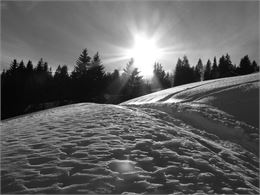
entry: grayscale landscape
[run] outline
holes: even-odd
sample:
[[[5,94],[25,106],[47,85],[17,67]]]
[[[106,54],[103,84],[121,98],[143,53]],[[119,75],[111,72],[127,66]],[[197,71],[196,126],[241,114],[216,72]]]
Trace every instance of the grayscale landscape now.
[[[256,122],[258,117],[256,112],[259,98],[259,73],[250,75],[195,83],[168,89],[130,100],[119,105],[84,103],[70,105],[47,110],[4,121],[2,125],[1,146],[1,176],[3,193],[60,193],[64,194],[89,193],[93,194],[98,193],[104,194],[139,193],[158,194],[173,193],[240,194],[259,194],[259,128]],[[239,99],[243,97],[248,109],[243,108]],[[230,105],[220,103],[225,99]]]
[[[187,194],[199,195],[204,194],[260,194],[259,171],[259,101],[260,74],[259,15],[260,1],[254,0],[195,0],[82,0],[78,1],[68,0],[0,0],[0,35],[1,115],[0,175],[1,179],[0,194],[116,194],[127,195],[170,194],[174,195]]]

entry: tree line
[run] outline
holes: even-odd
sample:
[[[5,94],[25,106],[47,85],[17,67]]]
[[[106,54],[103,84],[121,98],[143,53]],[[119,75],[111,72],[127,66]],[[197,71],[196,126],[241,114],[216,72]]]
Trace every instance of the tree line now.
[[[216,57],[214,57],[213,62],[213,64],[209,58],[207,62],[204,66],[201,59],[199,59],[197,64],[193,67],[190,64],[188,59],[185,55],[182,60],[179,58],[176,65],[174,73],[173,82],[173,86],[175,86],[199,81],[215,79],[220,78],[236,76],[250,74],[250,73],[259,72],[259,67],[255,61],[251,62],[248,55],[244,56],[241,60],[239,66],[234,65],[232,62],[229,54],[225,54],[227,55],[222,55],[219,59],[218,64]]]
[[[155,63],[153,69],[153,75],[150,81],[146,80],[140,75],[140,71],[135,67],[133,58],[128,62],[122,72],[116,69],[112,72],[105,72],[99,53],[97,53],[91,58],[88,53],[88,49],[83,49],[75,64],[73,71],[69,74],[67,65],[59,65],[53,74],[51,67],[41,58],[35,67],[30,59],[25,66],[24,61],[18,62],[14,59],[10,65],[9,69],[5,70],[1,73],[1,119],[7,118],[51,107],[80,102],[111,103],[116,104],[145,94],[183,84],[199,81],[226,77],[240,75],[248,74],[259,71],[259,67],[255,61],[251,62],[248,56],[243,57],[238,67],[233,65],[228,54],[220,58],[218,64],[215,57],[212,65],[210,59],[204,66],[200,58],[197,65],[193,67],[189,64],[188,58],[184,55],[183,59],[178,59],[174,72],[170,73],[166,72],[161,64]]]

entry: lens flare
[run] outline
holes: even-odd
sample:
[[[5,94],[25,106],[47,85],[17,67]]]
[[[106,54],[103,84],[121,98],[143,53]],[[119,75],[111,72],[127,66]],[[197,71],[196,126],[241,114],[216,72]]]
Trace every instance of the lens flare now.
[[[127,51],[126,56],[129,58],[133,58],[135,66],[140,70],[143,75],[151,75],[153,70],[153,67],[154,63],[162,57],[162,50],[157,46],[155,38],[150,38],[146,36],[143,34],[136,34],[134,37],[134,43],[132,48]]]

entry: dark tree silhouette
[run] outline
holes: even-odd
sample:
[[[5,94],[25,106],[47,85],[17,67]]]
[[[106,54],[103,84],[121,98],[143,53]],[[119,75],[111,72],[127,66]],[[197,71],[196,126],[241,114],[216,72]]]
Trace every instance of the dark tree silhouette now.
[[[171,87],[171,84],[170,75],[164,71],[162,65],[158,63],[155,63],[154,66],[152,81],[152,88],[155,89],[165,89]]]
[[[184,55],[183,60],[178,59],[175,70],[174,75],[174,81],[173,85],[176,86],[189,83],[194,82],[194,69],[190,67],[190,65],[187,56],[185,56]]]
[[[121,80],[119,70],[115,69],[112,73],[108,73],[105,75],[106,89],[105,91],[106,103],[112,103],[116,104],[121,102],[122,96],[121,91],[123,86]]]
[[[250,74],[250,73],[254,72],[254,69],[252,65],[248,55],[247,55],[243,57],[240,62],[239,66],[238,71],[240,75]]]
[[[201,59],[199,59],[197,65],[195,66],[194,75],[194,81],[202,81],[203,79],[203,64]]]
[[[107,73],[106,78],[108,84],[107,87],[106,92],[114,95],[118,95],[120,90],[120,75],[118,70],[116,69],[112,72],[114,73]]]
[[[251,67],[252,65],[253,72],[259,72],[259,67],[256,62],[257,61],[253,61]]]
[[[69,88],[70,84],[70,78],[68,73],[68,69],[66,65],[61,66],[59,65],[56,70],[54,76],[54,82],[53,84],[55,89],[57,89],[53,92],[55,92],[55,99],[61,100],[62,101],[67,100],[70,96],[69,92],[70,92]]]
[[[172,87],[172,80],[173,76],[169,74],[171,73],[167,72],[164,79],[164,85],[163,83],[164,89]]]
[[[84,49],[79,57],[76,62],[76,65],[73,72],[72,73],[72,77],[76,78],[80,78],[85,76],[88,69],[90,65],[91,58],[88,54],[88,53],[87,49]]]
[[[208,60],[205,68],[204,75],[204,80],[210,80],[211,78],[211,62],[212,61]]]
[[[76,101],[80,102],[83,101],[89,101],[91,97],[90,92],[90,87],[91,85],[90,80],[88,77],[88,73],[87,73],[91,65],[90,60],[91,62],[91,58],[88,54],[87,49],[84,49],[76,62],[76,66],[74,68],[71,75],[72,81],[72,92],[74,95],[73,99]]]
[[[218,65],[219,71],[219,76],[220,78],[234,76],[235,74],[235,70],[230,58],[230,57],[227,53],[225,57],[224,54],[219,60],[219,67]]]
[[[213,64],[211,72],[211,79],[214,79],[219,78],[219,69],[217,63],[216,57],[214,57]]]
[[[90,88],[90,93],[93,101],[97,102],[101,102],[104,101],[104,96],[103,98],[104,91],[106,87],[105,78],[105,74],[104,67],[101,62],[101,60],[99,56],[99,53],[96,53],[93,58],[91,62],[90,68],[88,70],[87,74],[89,83],[91,83]]]
[[[175,68],[174,75],[174,79],[173,83],[175,87],[176,86],[183,84],[182,79],[183,74],[182,71],[182,62],[180,58],[179,57]]]
[[[142,87],[143,83],[142,76],[139,75],[140,72],[139,72],[137,68],[134,68],[134,61],[135,60],[131,59],[126,66],[126,67],[123,71],[122,77],[121,81],[123,86],[121,93],[122,91],[123,100],[127,100],[141,95],[142,93]]]
[[[14,73],[16,70],[18,66],[17,60],[15,59],[14,59],[10,66],[9,72]]]
[[[32,73],[33,71],[33,65],[31,61],[29,60],[26,66],[27,71],[28,73]]]
[[[105,73],[103,64],[98,53],[95,54],[92,59],[85,48],[80,55],[73,70],[71,75],[69,75],[67,65],[58,66],[53,76],[50,66],[41,58],[35,67],[30,60],[26,66],[22,60],[19,64],[15,58],[11,63],[9,69],[1,71],[1,119],[7,118],[22,114],[55,106],[63,105],[68,103],[83,102],[117,103],[146,94],[151,92],[151,85],[148,81],[144,81],[137,68],[135,68],[133,59],[127,64],[121,76],[117,69],[112,73]],[[185,55],[182,60],[178,58],[174,73],[174,77],[164,71],[162,65],[157,62],[154,66],[154,77],[151,84],[158,87],[160,82],[161,89],[170,87],[172,79],[174,86],[190,83],[201,79],[202,63],[200,59],[196,67],[191,67],[189,63],[188,59]],[[248,55],[242,58],[240,63],[237,68],[233,65],[228,54],[219,58],[219,67],[215,56],[212,67],[209,59],[206,65],[204,75],[205,80],[237,75],[248,74],[259,71],[259,67],[255,61],[251,62]]]

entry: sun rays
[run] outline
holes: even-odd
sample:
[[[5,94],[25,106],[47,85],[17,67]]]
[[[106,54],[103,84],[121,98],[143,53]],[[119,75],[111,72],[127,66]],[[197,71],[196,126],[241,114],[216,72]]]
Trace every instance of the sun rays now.
[[[153,37],[151,38],[142,33],[143,34],[138,34],[134,35],[134,42],[132,48],[128,49],[125,55],[129,58],[133,58],[135,66],[139,69],[144,76],[151,75],[152,73],[153,67],[153,63],[154,63],[158,60],[159,60],[163,53],[161,49],[157,46],[156,40]]]

